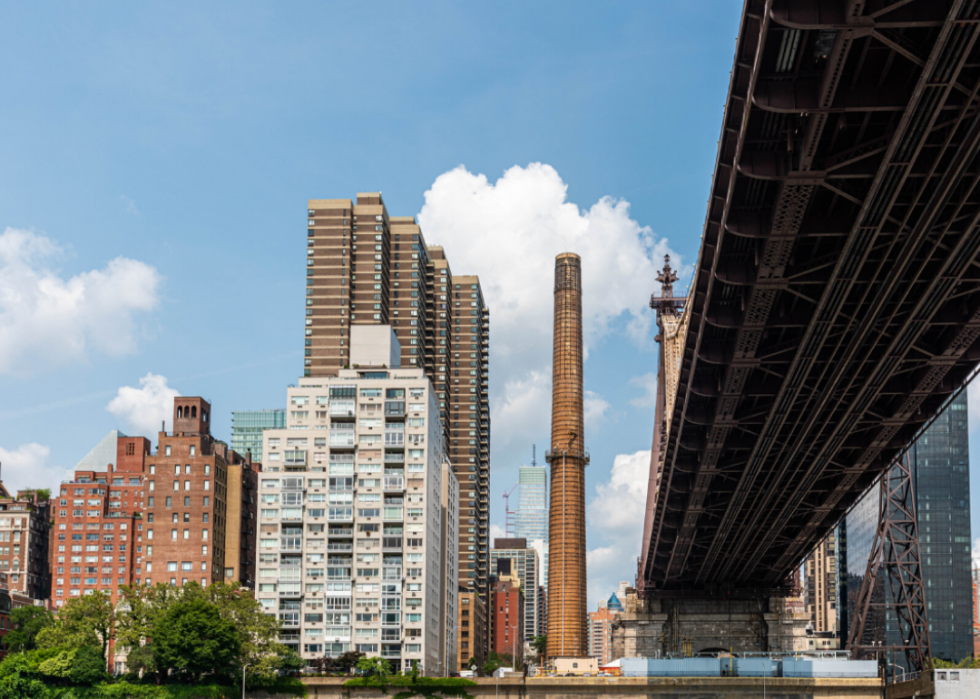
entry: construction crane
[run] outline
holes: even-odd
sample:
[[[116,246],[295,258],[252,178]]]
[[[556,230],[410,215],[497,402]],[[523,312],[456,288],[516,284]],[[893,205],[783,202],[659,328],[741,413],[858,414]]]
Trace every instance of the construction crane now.
[[[503,497],[505,501],[505,530],[506,536],[510,538],[514,536],[515,524],[515,518],[516,512],[510,509],[509,504],[509,497],[518,487],[519,483],[515,483],[513,487],[504,493]]]

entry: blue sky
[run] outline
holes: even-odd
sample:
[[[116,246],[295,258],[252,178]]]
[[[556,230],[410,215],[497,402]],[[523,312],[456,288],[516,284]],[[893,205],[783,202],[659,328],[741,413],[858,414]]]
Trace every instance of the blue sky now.
[[[740,3],[706,2],[378,3],[129,3],[8,5],[0,28],[1,88],[5,103],[0,124],[0,245],[0,457],[5,481],[15,486],[51,485],[112,427],[134,435],[155,422],[161,404],[174,390],[213,401],[217,436],[229,439],[231,410],[282,406],[287,385],[301,373],[305,200],[381,190],[392,215],[418,215],[430,244],[445,244],[455,273],[480,273],[491,305],[492,523],[503,524],[503,492],[516,481],[518,464],[548,447],[550,278],[554,254],[568,248],[582,253],[586,272],[589,406],[590,606],[636,572],[645,452],[651,443],[652,407],[645,396],[656,357],[646,304],[664,251],[687,269],[696,257],[738,25]],[[521,259],[520,276],[499,252],[511,250]],[[630,252],[619,258],[604,254],[603,241]]]

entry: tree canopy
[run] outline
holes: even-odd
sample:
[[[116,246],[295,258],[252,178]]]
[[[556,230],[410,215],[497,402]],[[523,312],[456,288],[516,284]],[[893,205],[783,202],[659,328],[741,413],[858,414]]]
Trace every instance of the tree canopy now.
[[[36,640],[39,632],[54,623],[54,616],[49,610],[41,606],[29,605],[13,609],[10,614],[11,629],[4,639],[8,652],[18,652],[36,649]]]

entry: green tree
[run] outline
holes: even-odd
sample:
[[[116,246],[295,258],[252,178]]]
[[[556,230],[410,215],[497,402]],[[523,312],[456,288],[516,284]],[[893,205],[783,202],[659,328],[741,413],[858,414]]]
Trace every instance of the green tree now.
[[[546,655],[547,645],[547,635],[541,635],[533,638],[531,645],[535,653],[536,653],[538,662],[543,662]]]
[[[386,685],[391,672],[388,662],[384,659],[380,657],[364,657],[359,660],[357,664],[357,669],[363,673],[366,677],[375,679],[380,685]]]
[[[160,619],[153,630],[153,654],[158,672],[168,672],[196,683],[205,675],[211,674],[221,677],[232,677],[239,658],[241,643],[239,632],[230,620],[223,618],[216,606],[201,598],[182,600],[172,605]]]
[[[486,675],[490,675],[497,669],[501,667],[514,667],[512,656],[509,654],[499,654],[492,651],[489,654],[482,668],[482,672]]]
[[[38,634],[37,645],[42,648],[79,648],[85,646],[96,646],[101,648],[103,659],[107,656],[109,645],[115,634],[115,612],[109,593],[100,591],[69,600],[60,610],[55,624],[47,627]]]
[[[54,623],[53,613],[41,606],[30,605],[16,608],[11,611],[10,616],[11,629],[4,639],[8,652],[22,652],[36,648],[36,639],[39,632]]]

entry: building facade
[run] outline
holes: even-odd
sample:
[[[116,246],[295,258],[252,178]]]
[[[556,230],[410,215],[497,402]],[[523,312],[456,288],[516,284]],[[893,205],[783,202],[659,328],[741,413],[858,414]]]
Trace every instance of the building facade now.
[[[265,467],[260,480],[257,598],[267,613],[277,615],[283,625],[281,640],[308,661],[325,656],[334,657],[351,650],[387,659],[397,670],[408,670],[416,662],[425,675],[443,675],[453,629],[446,630],[456,600],[454,587],[446,588],[447,578],[457,579],[457,555],[447,555],[443,533],[457,541],[458,504],[442,504],[455,496],[455,486],[444,486],[444,470],[448,472],[437,398],[423,369],[385,367],[359,359],[357,369],[340,369],[337,376],[304,378],[288,392],[287,428],[264,432]]]
[[[489,579],[489,476],[490,424],[488,394],[489,314],[477,276],[453,276],[444,249],[428,245],[414,217],[390,217],[379,193],[359,193],[356,199],[314,199],[308,201],[306,284],[304,343],[304,375],[310,377],[336,376],[344,367],[351,367],[351,328],[367,325],[389,325],[399,339],[401,367],[422,369],[433,383],[447,451],[460,486],[459,586],[487,596]]]
[[[262,462],[262,434],[265,429],[281,429],[285,427],[285,409],[268,409],[256,411],[232,411],[232,422],[231,449],[242,456],[250,454],[253,462]]]
[[[540,574],[540,563],[537,550],[528,547],[526,540],[521,538],[499,538],[494,540],[494,546],[491,550],[491,569],[498,570],[498,560],[507,559],[512,561],[512,568],[521,586],[524,598],[524,627],[523,634],[526,639],[532,639],[545,633],[543,628],[540,624],[542,615],[539,606],[542,598],[538,593]]]
[[[541,558],[540,577],[536,584],[546,585],[548,573],[548,468],[532,462],[532,466],[522,465],[519,469],[519,497],[518,506],[515,516],[515,537],[525,539],[530,546],[537,549]]]
[[[922,570],[933,657],[957,661],[973,653],[973,605],[970,574],[970,500],[967,397],[965,391],[947,407],[911,448],[910,455],[917,513]],[[874,486],[851,511],[838,531],[838,601],[841,608],[839,627],[841,637],[845,639],[857,612],[856,605],[878,523],[879,490]],[[873,615],[866,630],[866,640],[892,640],[898,638],[898,621],[891,616]],[[890,594],[884,586],[883,576],[879,576],[879,595]],[[899,657],[891,662],[905,662]]]
[[[613,660],[612,653],[612,627],[615,616],[615,611],[609,609],[607,605],[600,602],[598,610],[589,613],[588,640],[589,656],[597,659],[600,666],[606,665]]]
[[[258,464],[230,449],[210,434],[211,404],[201,397],[176,397],[174,401],[173,433],[159,432],[157,454],[147,457],[144,534],[145,562],[141,581],[150,584],[161,583],[178,586],[194,581],[204,585],[220,582],[237,582],[252,588],[255,579],[256,493]]]
[[[515,569],[514,559],[500,558],[497,562],[497,575],[493,586],[492,607],[489,615],[492,620],[492,639],[491,648],[494,652],[511,656],[516,666],[520,664],[524,654],[525,632],[525,600],[520,581]]]
[[[480,669],[486,661],[489,635],[487,625],[488,612],[485,599],[477,593],[461,589],[458,596],[459,616],[458,627],[459,631],[457,667],[461,670],[466,669]]]
[[[806,612],[810,617],[809,629],[812,633],[837,635],[837,594],[836,577],[837,550],[835,533],[831,532],[805,559],[803,580]]]
[[[151,455],[151,443],[143,437],[128,437],[113,430],[81,461],[62,484],[53,510],[51,543],[54,575],[52,598],[55,608],[63,606],[65,601],[95,592],[106,592],[116,603],[121,588],[140,580],[143,563],[143,525],[146,458]]]
[[[45,599],[50,596],[51,584],[49,550],[51,503],[33,490],[21,490],[14,497],[0,481],[0,572],[8,574],[8,591],[16,591],[35,599]]]

